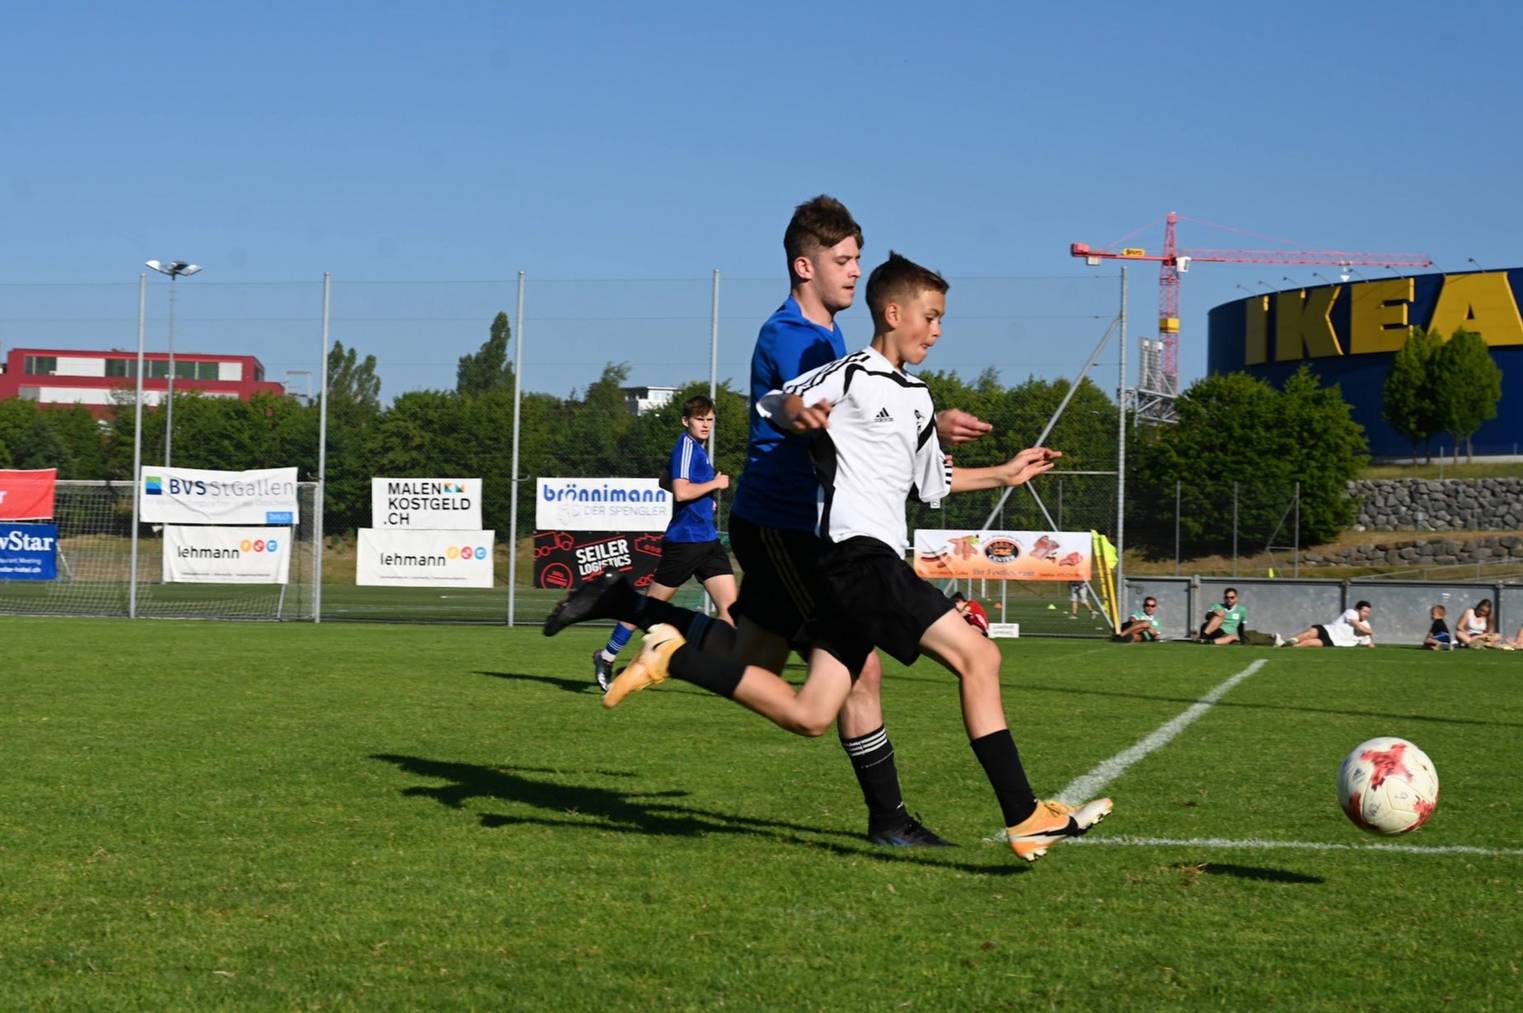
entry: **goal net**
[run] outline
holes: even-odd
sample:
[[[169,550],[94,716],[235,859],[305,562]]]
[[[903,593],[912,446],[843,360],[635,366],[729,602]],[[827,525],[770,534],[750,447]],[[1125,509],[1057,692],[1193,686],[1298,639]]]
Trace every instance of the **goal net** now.
[[[132,555],[132,482],[57,481],[53,522],[58,530],[55,580],[0,580],[0,614],[27,615],[125,616],[133,610]],[[138,617],[267,620],[311,620],[313,616],[314,533],[316,482],[298,483],[299,524],[293,530],[288,584],[165,583],[162,579],[163,530],[157,525],[141,524],[138,531],[135,612]]]

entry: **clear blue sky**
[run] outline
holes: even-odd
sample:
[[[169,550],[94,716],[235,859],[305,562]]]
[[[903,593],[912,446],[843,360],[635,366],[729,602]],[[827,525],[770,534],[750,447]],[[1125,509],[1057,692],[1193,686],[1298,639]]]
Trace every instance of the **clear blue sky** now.
[[[1104,244],[1153,222],[1134,242],[1156,249],[1168,210],[1317,248],[1425,252],[1443,269],[1517,265],[1521,13],[1508,4],[1079,4],[763,4],[304,3],[145,5],[19,2],[7,5],[0,74],[7,100],[0,114],[0,345],[134,343],[135,283],[144,258],[197,260],[207,271],[181,284],[181,350],[246,351],[251,341],[274,375],[304,367],[316,280],[335,274],[335,336],[379,357],[386,393],[453,383],[455,357],[478,346],[493,310],[512,307],[512,286],[377,286],[358,282],[530,278],[531,312],[580,318],[581,330],[559,342],[552,321],[524,332],[544,367],[531,386],[564,394],[611,359],[635,362],[634,383],[706,373],[709,271],[745,280],[725,289],[722,376],[741,370],[757,323],[785,293],[780,235],[793,203],[822,190],[846,200],[867,231],[869,266],[894,247],[953,277],[947,342],[929,366],[997,365],[1012,376],[1069,374],[1100,332],[1089,318],[1112,312],[1115,286],[1066,256],[1070,241]],[[1205,310],[1263,282],[1313,281],[1310,271],[1202,264],[1184,279],[1181,371],[1186,382],[1204,371]],[[1132,335],[1149,332],[1156,302],[1156,269],[1132,270]],[[1265,246],[1262,238],[1181,226],[1183,246]],[[164,344],[163,279],[152,278],[149,345]],[[1076,278],[1073,282],[964,283],[957,279],[993,276]],[[667,285],[566,285],[568,279],[673,279]],[[954,353],[960,294],[969,336]],[[645,317],[636,338],[608,318]],[[849,321],[849,344],[867,339],[860,316]]]

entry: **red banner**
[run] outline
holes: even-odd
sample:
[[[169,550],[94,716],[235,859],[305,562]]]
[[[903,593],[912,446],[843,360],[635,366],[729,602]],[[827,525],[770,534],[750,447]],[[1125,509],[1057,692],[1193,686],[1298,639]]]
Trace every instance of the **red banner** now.
[[[0,519],[9,520],[36,519],[48,519],[54,517],[54,502],[56,469],[39,469],[35,470],[0,470]]]

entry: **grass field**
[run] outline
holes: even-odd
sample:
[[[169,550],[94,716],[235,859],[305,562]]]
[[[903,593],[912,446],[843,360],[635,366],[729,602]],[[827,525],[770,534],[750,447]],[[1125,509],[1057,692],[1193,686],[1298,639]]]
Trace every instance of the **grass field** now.
[[[6,619],[5,673],[0,690],[0,997],[5,1008],[923,1008],[1094,1007],[1515,1008],[1523,1002],[1523,777],[1518,771],[1523,655],[1501,653],[1220,649],[1032,639],[1004,643],[1006,708],[1035,784],[1048,795],[1095,771],[1117,811],[1090,836],[1027,868],[987,838],[998,829],[998,809],[962,734],[951,678],[927,662],[907,671],[889,662],[884,699],[910,805],[960,848],[910,853],[866,845],[859,793],[834,738],[799,740],[691,686],[662,686],[605,713],[585,671],[599,634],[574,630],[550,641],[527,629]],[[1335,806],[1334,773],[1349,747],[1381,733],[1410,736],[1435,759],[1443,800],[1428,827],[1391,843],[1356,832]],[[1263,661],[1175,736],[1108,764],[1256,662]]]

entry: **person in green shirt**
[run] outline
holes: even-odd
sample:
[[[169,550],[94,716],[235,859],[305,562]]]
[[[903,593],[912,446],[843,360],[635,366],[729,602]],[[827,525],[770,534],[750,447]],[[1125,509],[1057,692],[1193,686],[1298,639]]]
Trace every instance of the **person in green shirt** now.
[[[1200,642],[1217,645],[1225,645],[1239,642],[1239,635],[1246,619],[1246,608],[1239,602],[1237,590],[1230,587],[1225,589],[1222,601],[1213,605],[1208,611],[1206,619],[1200,629]]]
[[[1143,602],[1141,609],[1132,613],[1113,639],[1118,642],[1127,643],[1134,643],[1160,640],[1160,627],[1156,615],[1157,599],[1149,595]]]

